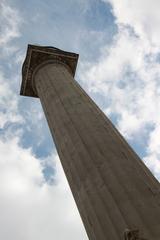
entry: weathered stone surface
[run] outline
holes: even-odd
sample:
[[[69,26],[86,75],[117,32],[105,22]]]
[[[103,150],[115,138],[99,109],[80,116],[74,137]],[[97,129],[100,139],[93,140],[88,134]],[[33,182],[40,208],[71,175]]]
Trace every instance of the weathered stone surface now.
[[[22,83],[20,93],[22,95],[34,97],[38,97],[34,85],[34,75],[37,70],[44,65],[52,62],[56,63],[60,63],[66,66],[66,67],[70,73],[74,76],[77,64],[78,58],[78,54],[63,51],[57,48],[51,47],[50,46],[46,47],[35,45],[28,45],[28,47],[25,61],[24,62],[22,68]]]
[[[126,229],[138,229],[141,235],[141,239],[152,240],[160,240],[160,201],[159,196],[160,184],[119,133],[109,120],[84,91],[74,79],[71,71],[65,65],[58,62],[50,62],[42,66],[35,72],[32,69],[34,76],[34,86],[37,95],[40,99],[62,164],[74,197],[90,240],[119,240],[124,239],[124,233]]]

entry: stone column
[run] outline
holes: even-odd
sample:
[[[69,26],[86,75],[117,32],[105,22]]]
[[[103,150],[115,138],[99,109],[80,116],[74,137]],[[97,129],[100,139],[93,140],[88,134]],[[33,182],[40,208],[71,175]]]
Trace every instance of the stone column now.
[[[160,240],[160,184],[119,133],[109,120],[73,78],[78,58],[77,54],[65,52],[55,48],[29,45],[26,59],[23,66],[23,80],[21,90],[21,95],[39,97],[47,120],[63,167],[86,230],[90,240],[110,240],[133,239]]]

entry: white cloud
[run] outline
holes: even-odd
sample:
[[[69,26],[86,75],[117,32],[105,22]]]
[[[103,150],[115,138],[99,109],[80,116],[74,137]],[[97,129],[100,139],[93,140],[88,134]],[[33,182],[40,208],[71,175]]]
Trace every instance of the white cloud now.
[[[19,147],[18,144],[18,138],[14,138],[5,142],[0,141],[0,173],[1,177],[0,186],[1,189],[0,194],[0,222],[1,228],[0,235],[0,239],[10,240],[14,238],[18,240],[32,240],[37,239],[41,240],[48,239],[46,240],[56,239],[60,240],[69,239],[79,239],[77,240],[87,239],[86,235],[82,226],[78,212],[72,197],[57,156],[51,156],[53,164],[56,166],[57,175],[56,176],[56,184],[51,186],[47,185],[42,174],[42,166],[37,158],[33,156],[30,149],[26,150]]]
[[[23,119],[21,115],[19,114],[18,109],[18,101],[17,97],[13,91],[12,91],[7,79],[5,79],[5,78],[1,72],[0,73],[0,97],[0,110],[1,108],[0,115],[0,128],[3,128],[6,123],[19,123],[23,121]]]
[[[146,163],[155,174],[158,179],[160,179],[160,143],[159,139],[160,135],[160,121],[159,121],[152,132],[151,132],[149,140],[148,149],[148,153],[144,160]]]
[[[17,49],[16,45],[12,43],[12,39],[13,40],[21,35],[19,29],[22,21],[20,17],[19,12],[8,5],[8,1],[6,1],[2,0],[1,2],[0,0],[0,20],[1,24],[0,31],[0,53],[1,57],[0,80],[0,111],[1,109],[0,116],[0,128],[4,127],[6,123],[15,123],[22,122],[23,120],[18,111],[18,99],[15,93],[12,88],[11,83],[13,83],[14,75],[16,75],[12,72],[10,78],[8,73],[11,69],[13,65],[13,61],[12,63],[9,58],[7,58],[7,65],[3,58],[9,57],[10,57],[11,54],[15,53]],[[14,61],[19,61],[18,57],[19,57],[18,53],[16,53],[14,57]]]
[[[2,0],[0,2],[0,24],[1,22],[0,31],[0,49],[1,59],[5,59],[13,54],[15,54],[18,49],[18,46],[12,41],[16,38],[20,37],[20,28],[23,22],[19,12],[14,8],[10,7],[10,6],[8,3],[8,1]],[[15,56],[15,61],[17,57],[18,56]],[[9,63],[9,59],[7,59],[8,61]]]
[[[148,139],[147,151],[148,155],[146,157],[150,163],[149,165],[156,163],[152,169],[156,173],[156,168],[158,172],[160,164],[160,158],[157,146],[159,142],[157,136],[158,132],[157,127],[160,121],[160,61],[159,57],[160,51],[160,31],[157,27],[160,19],[157,9],[159,9],[160,2],[156,1],[143,1],[125,1],[111,0],[113,11],[117,20],[118,31],[111,46],[106,46],[101,49],[102,54],[97,63],[88,66],[81,71],[81,80],[91,94],[100,94],[105,100],[103,103],[103,108],[107,114],[117,114],[118,120],[117,125],[121,132],[128,138],[136,139],[145,133]],[[154,149],[154,151],[150,151],[151,145],[154,145]],[[149,27],[153,24],[153,28]],[[154,133],[153,132],[153,128],[155,128]]]
[[[152,50],[146,42],[132,34],[128,28],[120,26],[119,31],[115,39],[114,43],[109,49],[105,48],[103,49],[103,53],[98,63],[92,66],[83,73],[81,73],[81,77],[90,91],[101,93],[106,99],[106,106],[108,100],[110,103],[106,112],[117,113],[120,117],[118,123],[120,130],[129,137],[136,131],[137,131],[146,124],[151,122],[155,123],[159,118],[159,114],[157,111],[159,104],[159,94],[160,88],[158,85],[158,79],[160,75],[159,63],[155,61],[147,62],[146,55],[151,60],[153,54]]]
[[[121,1],[117,0],[104,0],[105,2],[109,2],[112,4],[113,8],[113,12],[115,15],[117,19],[117,24],[121,23],[132,26],[137,34],[142,37],[146,42],[146,38],[147,39],[149,40],[151,44],[160,45],[159,38],[160,40],[160,30],[159,26],[160,18],[159,10],[160,6],[160,1],[158,0],[140,0],[142,1],[136,0],[125,0]]]
[[[6,2],[2,0],[0,4],[0,9],[1,13],[0,18],[1,23],[0,38],[0,45],[2,46],[6,44],[14,38],[17,37],[19,37],[20,33],[18,28],[20,20],[20,18],[18,12],[14,9],[9,6]]]

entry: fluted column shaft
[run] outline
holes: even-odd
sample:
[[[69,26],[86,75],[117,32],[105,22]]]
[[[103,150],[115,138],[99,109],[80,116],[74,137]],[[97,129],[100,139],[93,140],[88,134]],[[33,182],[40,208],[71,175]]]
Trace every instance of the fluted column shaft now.
[[[40,99],[62,164],[85,227],[90,240],[118,240],[123,239],[123,235],[126,228],[140,230],[141,236],[149,240],[160,240],[160,214],[159,183],[153,176],[143,163],[133,151],[107,118],[89,97],[81,88],[66,68],[60,64],[49,64],[39,69],[35,76],[35,85],[37,93]]]

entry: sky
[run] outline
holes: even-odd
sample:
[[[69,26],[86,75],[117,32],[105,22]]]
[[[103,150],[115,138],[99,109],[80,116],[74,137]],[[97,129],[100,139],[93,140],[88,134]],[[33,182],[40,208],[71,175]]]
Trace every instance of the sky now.
[[[0,190],[0,239],[9,240],[13,239],[20,240],[49,240],[53,239],[62,240],[84,240],[88,239],[59,160],[39,99],[19,96],[21,81],[21,69],[25,56],[28,43],[52,46],[80,54],[79,61],[75,78],[90,96],[111,120],[125,138],[154,174],[160,181],[160,44],[160,16],[159,12],[160,6],[159,0],[47,0],[29,0],[25,1],[19,0],[0,0]]]

